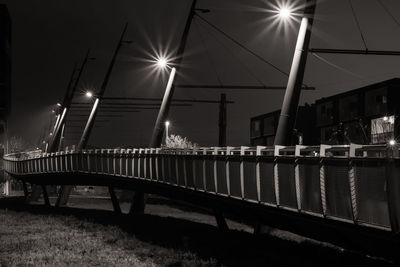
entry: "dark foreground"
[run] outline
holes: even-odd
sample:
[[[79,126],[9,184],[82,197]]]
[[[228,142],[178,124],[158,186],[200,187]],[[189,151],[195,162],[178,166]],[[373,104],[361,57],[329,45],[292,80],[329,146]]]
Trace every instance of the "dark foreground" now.
[[[22,198],[2,198],[0,202],[0,266],[65,266],[69,265],[92,266],[337,266],[341,265],[372,266],[395,266],[391,262],[344,250],[340,248],[291,235],[274,235],[254,236],[245,225],[228,223],[237,229],[222,234],[215,226],[212,217],[204,214],[169,207],[160,203],[148,205],[145,215],[133,218],[127,215],[116,215],[110,211],[111,204],[105,200],[81,200],[70,203],[75,207],[55,208],[47,208],[41,205],[26,205]],[[101,206],[105,207],[105,210],[96,209]]]

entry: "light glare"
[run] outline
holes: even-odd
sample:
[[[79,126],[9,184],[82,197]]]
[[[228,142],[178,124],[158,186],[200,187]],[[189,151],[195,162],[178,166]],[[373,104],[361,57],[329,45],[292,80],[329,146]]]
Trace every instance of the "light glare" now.
[[[170,123],[169,121],[166,121],[165,124],[167,127],[171,124]]]
[[[86,91],[86,95],[88,98],[92,98],[93,94],[92,92],[88,91],[87,93]]]
[[[167,61],[166,59],[161,57],[162,58],[157,59],[157,66],[161,68],[165,68],[167,65]]]
[[[393,139],[392,138],[389,142],[389,145],[393,146],[396,145],[396,141]]]
[[[286,19],[290,17],[291,17],[292,13],[291,10],[287,9],[289,8],[283,7],[279,10],[279,15],[282,19]]]

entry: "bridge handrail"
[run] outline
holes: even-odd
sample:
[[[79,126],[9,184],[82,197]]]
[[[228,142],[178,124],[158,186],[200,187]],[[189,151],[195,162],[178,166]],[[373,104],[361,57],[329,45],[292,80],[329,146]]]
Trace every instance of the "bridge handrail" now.
[[[18,176],[37,175],[57,173],[88,173],[142,179],[146,179],[152,182],[159,182],[226,197],[235,198],[274,207],[354,224],[399,232],[400,210],[400,191],[400,181],[396,178],[400,172],[400,159],[398,155],[398,147],[350,144],[350,145],[289,146],[225,147],[201,147],[180,149],[172,148],[136,148],[67,150],[53,153],[43,153],[39,151],[9,154],[4,156],[5,170],[12,175]],[[387,190],[389,183],[395,189]]]

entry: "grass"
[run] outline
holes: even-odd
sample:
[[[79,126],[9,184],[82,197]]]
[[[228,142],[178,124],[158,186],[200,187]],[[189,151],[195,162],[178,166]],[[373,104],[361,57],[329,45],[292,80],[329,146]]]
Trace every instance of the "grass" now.
[[[280,265],[313,266],[333,266],[353,264],[365,266],[387,266],[388,262],[370,258],[331,247],[321,246],[306,239],[293,241],[271,236],[256,237],[247,232],[250,228],[245,225],[228,223],[238,229],[225,233],[218,232],[211,216],[160,205],[153,204],[146,207],[146,215],[133,218],[127,215],[117,215],[107,210],[84,209],[85,204],[72,202],[75,208],[49,208],[39,205],[26,205],[19,199],[0,199],[0,266],[199,266],[276,266]],[[96,206],[88,201],[90,209]]]

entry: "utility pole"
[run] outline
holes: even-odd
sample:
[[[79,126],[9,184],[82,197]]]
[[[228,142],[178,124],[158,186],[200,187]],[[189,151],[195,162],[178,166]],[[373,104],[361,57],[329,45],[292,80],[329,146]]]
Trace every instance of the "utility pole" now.
[[[155,147],[160,147],[162,142],[163,137],[165,128],[165,121],[168,116],[169,111],[173,96],[175,87],[173,84],[173,78],[170,89],[171,90],[166,90],[164,96],[153,131],[152,138],[150,142],[150,147],[154,148]],[[173,62],[174,68],[171,72],[170,79],[171,81],[171,76],[175,76],[175,71],[179,72],[180,67],[183,57],[192,21],[195,13],[195,9],[197,0],[193,0],[188,18],[187,19],[184,30],[177,53],[176,58],[176,62]]]
[[[279,120],[277,131],[274,143],[276,145],[291,145],[291,139],[295,125],[298,106],[302,85],[305,69],[312,28],[313,21],[317,0],[306,0],[304,14],[301,23],[298,36],[290,73]]]
[[[98,107],[100,100],[104,94],[106,88],[113,68],[119,51],[124,41],[123,39],[127,29],[128,23],[126,23],[123,30],[117,46],[115,50],[106,74],[99,92],[96,98],[89,117],[81,137],[77,147],[78,151],[86,147],[97,113]],[[62,186],[55,206],[64,205],[67,203],[70,193],[72,189],[72,186]],[[111,193],[112,188],[109,188]],[[114,203],[114,199],[113,197],[113,205]]]
[[[124,41],[123,39],[126,31],[127,29],[128,23],[125,24],[125,25],[119,41],[114,53],[108,69],[106,74],[102,85],[96,99],[86,125],[83,133],[81,137],[80,141],[78,145],[78,149],[81,149],[86,147],[91,131],[93,127],[94,121],[96,117],[97,112],[97,108],[100,100],[104,94],[106,88],[113,68],[115,63],[116,58],[121,47]]]
[[[65,122],[73,97],[75,93],[81,77],[85,67],[89,59],[90,49],[88,49],[85,57],[79,70],[79,71],[78,75],[72,87],[68,87],[68,88],[65,95],[62,106],[63,107],[63,111],[58,125],[53,136],[53,142],[51,143],[50,152],[54,152],[59,148],[61,140],[62,130],[65,126]],[[74,74],[73,74],[71,78],[71,82],[72,81]]]
[[[226,94],[224,93],[222,93],[220,97],[219,114],[219,137],[218,146],[221,147],[226,147],[226,132],[227,120],[226,101]]]
[[[189,14],[187,18],[185,26],[180,43],[179,47],[177,51],[176,60],[173,64],[174,66],[171,71],[171,72],[167,86],[160,108],[155,125],[153,131],[149,147],[153,148],[161,146],[164,133],[165,129],[165,121],[168,116],[169,111],[173,96],[174,90],[175,89],[173,84],[175,75],[175,73],[179,70],[182,60],[192,21],[195,14],[195,9],[197,0],[193,0],[192,3]],[[130,213],[136,214],[140,214],[144,213],[145,205],[145,194],[141,191],[135,191],[130,211]]]

